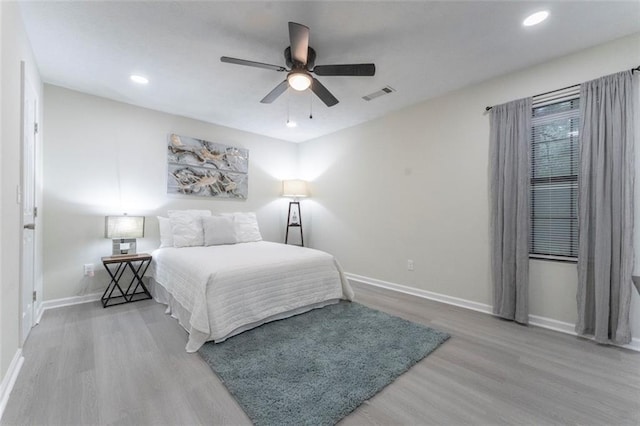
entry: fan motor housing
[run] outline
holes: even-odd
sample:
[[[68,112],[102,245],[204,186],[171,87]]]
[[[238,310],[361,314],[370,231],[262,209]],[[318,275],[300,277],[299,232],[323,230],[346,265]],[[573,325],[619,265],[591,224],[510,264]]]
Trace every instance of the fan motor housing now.
[[[307,64],[300,64],[296,67],[292,59],[291,54],[291,48],[289,45],[284,51],[285,62],[287,66],[291,69],[301,68],[305,68],[308,70],[312,70],[315,65],[316,51],[312,48],[308,46]]]

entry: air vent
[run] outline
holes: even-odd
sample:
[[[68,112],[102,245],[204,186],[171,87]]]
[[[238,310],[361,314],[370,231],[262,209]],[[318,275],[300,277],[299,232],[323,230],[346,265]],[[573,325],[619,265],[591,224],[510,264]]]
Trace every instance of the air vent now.
[[[362,97],[365,101],[370,101],[381,96],[389,94],[395,91],[396,90],[389,86],[386,86],[380,90]]]

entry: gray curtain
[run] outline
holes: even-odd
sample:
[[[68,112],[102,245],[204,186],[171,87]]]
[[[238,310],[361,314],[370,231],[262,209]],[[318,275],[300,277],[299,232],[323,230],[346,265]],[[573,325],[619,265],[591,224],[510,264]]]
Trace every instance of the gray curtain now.
[[[494,292],[493,305],[494,313],[500,317],[524,324],[528,324],[529,240],[530,215],[529,211],[530,165],[530,148],[532,99],[528,98],[496,106],[491,109],[490,149],[489,170],[490,174],[491,234],[491,253],[493,288]]]
[[[633,223],[633,185],[634,177],[632,73],[628,71],[600,78],[581,85],[581,135],[578,214],[580,236],[578,262],[578,290],[577,294],[578,316],[576,331],[579,335],[593,335],[597,342],[623,344],[630,343],[629,313],[632,285],[633,249],[632,245]]]

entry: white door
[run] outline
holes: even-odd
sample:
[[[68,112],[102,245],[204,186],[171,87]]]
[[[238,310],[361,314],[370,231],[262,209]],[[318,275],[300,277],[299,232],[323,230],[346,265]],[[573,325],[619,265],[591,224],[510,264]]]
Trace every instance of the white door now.
[[[22,205],[22,225],[21,286],[22,311],[21,328],[21,341],[23,344],[34,324],[35,318],[34,308],[35,304],[34,282],[35,276],[35,220],[36,216],[35,199],[36,148],[38,99],[37,94],[31,83],[25,76],[23,62],[22,67],[22,83],[23,88],[22,111],[23,126],[22,155],[23,164],[22,169],[21,201]]]

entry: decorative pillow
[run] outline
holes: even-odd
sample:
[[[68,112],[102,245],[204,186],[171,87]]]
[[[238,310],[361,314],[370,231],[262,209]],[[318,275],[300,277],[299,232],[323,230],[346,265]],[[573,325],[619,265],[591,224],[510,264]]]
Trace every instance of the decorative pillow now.
[[[255,213],[252,212],[248,213],[234,213],[234,225],[237,243],[261,241],[262,239],[259,229]]]
[[[168,217],[164,217],[158,216],[157,219],[158,219],[160,236],[160,244],[161,242],[160,248],[169,247],[174,247],[173,237],[170,220]]]
[[[202,222],[202,216],[211,216],[211,212],[207,210],[169,210],[168,215],[170,220],[173,239],[174,247],[179,247],[200,246],[204,245],[204,232]]]
[[[234,217],[230,215],[215,215],[208,217],[202,217],[202,221],[204,230],[204,245],[206,246],[228,244],[234,244],[237,242],[234,224]]]

